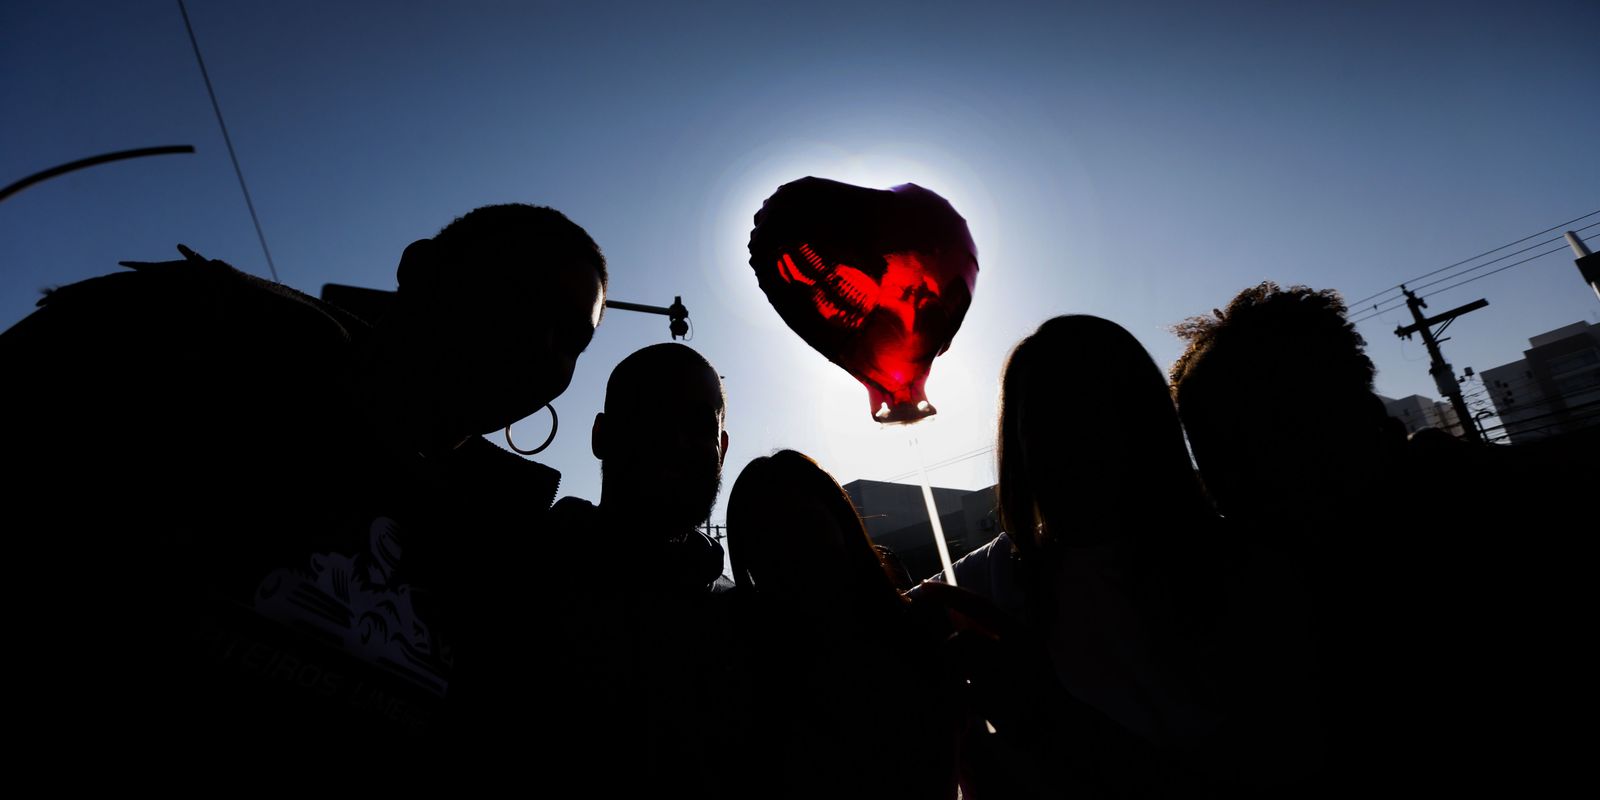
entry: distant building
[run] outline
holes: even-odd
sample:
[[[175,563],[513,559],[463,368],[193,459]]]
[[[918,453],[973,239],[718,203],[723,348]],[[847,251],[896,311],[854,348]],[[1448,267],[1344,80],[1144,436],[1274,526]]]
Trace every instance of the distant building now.
[[[1403,423],[1408,435],[1425,428],[1435,428],[1460,437],[1462,432],[1456,412],[1451,403],[1432,399],[1421,395],[1414,395],[1397,399],[1393,399],[1379,395],[1385,406],[1388,415]]]
[[[1494,404],[1504,432],[1512,443],[1521,443],[1575,430],[1600,423],[1600,327],[1578,322],[1531,338],[1523,359],[1480,372]]]
[[[919,581],[942,571],[920,485],[866,480],[857,480],[844,485],[874,542],[892,549],[907,568],[913,581]],[[935,487],[932,491],[952,561],[988,542],[998,533],[994,515],[995,495],[992,487],[973,491]]]

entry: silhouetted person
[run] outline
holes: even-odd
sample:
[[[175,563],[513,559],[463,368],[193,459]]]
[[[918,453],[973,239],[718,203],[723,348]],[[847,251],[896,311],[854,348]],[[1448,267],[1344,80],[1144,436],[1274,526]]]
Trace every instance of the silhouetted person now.
[[[1207,646],[1222,602],[1213,565],[1223,560],[1214,518],[1190,465],[1165,378],[1138,341],[1119,325],[1097,317],[1074,315],[1049,319],[1014,348],[1003,369],[997,446],[999,518],[1005,533],[956,564],[957,584],[985,596],[1030,625],[1043,642],[1062,688],[1175,761],[1193,761],[1209,744],[1218,710],[1198,656]],[[1153,775],[1107,775],[1111,791],[1137,793],[1152,789],[1142,784]]]
[[[1381,402],[1371,390],[1375,369],[1363,351],[1365,342],[1346,319],[1344,305],[1335,292],[1296,287],[1284,290],[1269,282],[1242,291],[1219,315],[1191,318],[1177,328],[1190,345],[1171,370],[1175,396],[1207,490],[1224,516],[1255,519],[1285,517],[1345,524],[1394,482],[1400,448]]]
[[[507,603],[508,558],[532,534],[555,492],[559,474],[479,439],[539,409],[563,391],[601,316],[606,276],[604,256],[584,230],[553,209],[506,204],[477,209],[406,249],[399,262],[397,306],[388,318],[372,321],[180,248],[186,257],[67,285],[45,295],[39,310],[0,336],[0,366],[14,381],[3,406],[10,474],[20,475],[27,524],[13,527],[27,593],[54,600],[27,610],[24,623],[40,656],[29,669],[54,707],[30,723],[66,731],[86,747],[103,736],[131,758],[155,752],[264,761],[279,753],[284,771],[340,769],[366,751],[416,745],[386,737],[424,733],[437,724],[441,699],[460,685],[481,694],[493,643],[479,625]],[[158,718],[163,738],[144,736]]]
[[[1246,539],[1262,588],[1253,605],[1305,606],[1307,630],[1315,637],[1316,668],[1309,677],[1326,742],[1315,784],[1319,789],[1342,793],[1380,779],[1396,787],[1445,786],[1475,743],[1453,739],[1487,709],[1483,683],[1463,678],[1482,657],[1477,648],[1462,649],[1459,620],[1472,590],[1451,585],[1471,547],[1445,533],[1471,523],[1436,501],[1426,483],[1444,464],[1422,473],[1373,389],[1374,368],[1337,292],[1297,287],[1283,289],[1269,282],[1243,290],[1225,308],[1177,327],[1190,346],[1171,369],[1176,400],[1205,485],[1220,510]]]
[[[754,728],[742,760],[752,782],[740,796],[773,797],[951,798],[956,792],[956,745],[963,713],[942,664],[940,646],[947,632],[941,610],[917,609],[900,594],[845,492],[828,474],[803,454],[787,450],[751,461],[734,484],[728,507],[729,542],[736,582],[745,605],[741,613],[743,640],[750,646]]]
[[[604,410],[594,418],[591,447],[603,470],[599,505],[568,496],[556,504],[551,516],[562,539],[542,552],[557,596],[545,714],[558,722],[561,742],[548,753],[552,770],[597,795],[626,794],[670,786],[691,796],[720,796],[724,739],[732,734],[724,711],[727,682],[727,617],[722,546],[695,527],[707,520],[719,491],[721,470],[728,443],[725,400],[718,372],[699,354],[685,345],[665,342],[638,350],[616,366],[607,384]]]

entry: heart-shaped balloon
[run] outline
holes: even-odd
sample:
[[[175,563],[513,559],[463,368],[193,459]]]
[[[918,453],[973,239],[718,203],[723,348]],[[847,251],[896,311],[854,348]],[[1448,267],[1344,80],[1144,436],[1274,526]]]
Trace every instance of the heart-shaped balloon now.
[[[936,413],[925,394],[924,385],[934,358],[947,349],[970,305],[978,270],[976,249],[964,219],[938,194],[910,183],[879,191],[810,176],[781,186],[756,215],[750,242],[751,264],[767,298],[788,325],[817,351],[850,373],[868,389],[872,417],[881,422],[911,423]]]

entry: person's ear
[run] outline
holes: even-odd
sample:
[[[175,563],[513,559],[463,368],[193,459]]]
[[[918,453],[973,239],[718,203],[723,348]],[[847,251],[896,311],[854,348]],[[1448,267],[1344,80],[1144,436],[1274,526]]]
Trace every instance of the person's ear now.
[[[591,432],[591,450],[593,455],[602,462],[606,460],[608,449],[606,439],[606,433],[604,425],[605,412],[598,412],[595,417]]]
[[[433,239],[420,239],[407,246],[402,255],[396,272],[397,284],[415,291],[429,292],[436,282],[440,267],[438,263],[439,257],[438,248]]]

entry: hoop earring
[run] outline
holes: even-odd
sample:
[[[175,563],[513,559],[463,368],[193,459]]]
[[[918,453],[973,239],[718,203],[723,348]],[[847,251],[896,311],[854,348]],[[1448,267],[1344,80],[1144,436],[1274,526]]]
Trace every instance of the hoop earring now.
[[[511,437],[511,425],[507,426],[505,430],[506,441],[511,450],[521,455],[527,456],[536,455],[549,447],[555,438],[558,427],[558,418],[552,403],[547,403],[545,408],[549,409],[552,419],[552,428],[546,440],[537,448],[526,450],[517,447]]]

